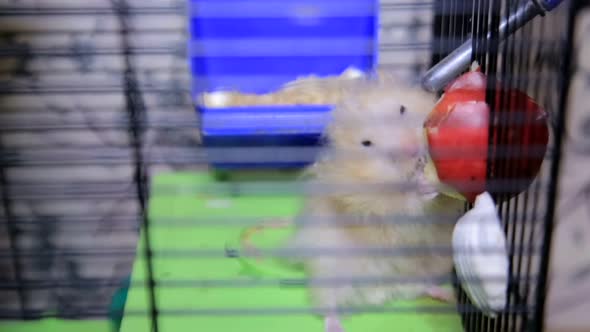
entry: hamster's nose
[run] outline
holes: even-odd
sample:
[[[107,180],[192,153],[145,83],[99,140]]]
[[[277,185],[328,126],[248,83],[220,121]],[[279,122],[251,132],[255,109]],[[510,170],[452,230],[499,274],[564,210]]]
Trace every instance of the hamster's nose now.
[[[389,157],[395,162],[402,162],[415,159],[421,156],[420,149],[414,146],[410,145],[406,146],[401,146],[397,149],[388,153]]]
[[[402,150],[405,156],[409,158],[415,158],[420,156],[421,154],[421,147],[415,144],[405,144],[407,145],[403,146]]]

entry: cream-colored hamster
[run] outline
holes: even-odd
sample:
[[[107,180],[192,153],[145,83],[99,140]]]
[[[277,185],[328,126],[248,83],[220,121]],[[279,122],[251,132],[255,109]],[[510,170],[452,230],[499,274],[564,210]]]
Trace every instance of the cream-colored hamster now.
[[[362,80],[351,87],[350,96],[334,108],[331,121],[326,129],[327,148],[317,161],[305,171],[313,183],[320,184],[325,191],[308,196],[302,213],[296,219],[296,233],[288,247],[303,253],[314,250],[313,254],[300,258],[310,278],[310,293],[312,302],[325,317],[325,329],[330,332],[343,332],[338,309],[345,306],[381,305],[392,299],[407,299],[425,296],[446,300],[452,300],[452,292],[424,279],[449,275],[452,269],[451,238],[454,224],[448,219],[461,216],[464,202],[437,193],[435,185],[427,182],[424,173],[427,151],[423,128],[423,122],[436,103],[436,96],[422,91],[419,87],[407,86],[392,79]],[[447,248],[445,252],[440,251],[395,253],[398,248],[422,248],[436,246]],[[359,250],[369,248],[389,251],[389,255],[384,252],[359,255]],[[336,190],[333,185],[340,186],[343,191]],[[404,191],[399,185],[408,185]]]

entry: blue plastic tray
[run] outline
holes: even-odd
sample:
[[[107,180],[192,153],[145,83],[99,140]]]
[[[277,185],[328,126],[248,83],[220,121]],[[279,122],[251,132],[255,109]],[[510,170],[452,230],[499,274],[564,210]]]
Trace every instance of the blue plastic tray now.
[[[264,93],[279,89],[283,84],[300,76],[313,74],[321,76],[338,75],[351,66],[361,70],[371,70],[377,62],[378,0],[190,0],[190,29],[189,56],[192,79],[191,91],[201,118],[201,129],[204,146],[212,147],[316,146],[332,105],[318,106],[268,106],[252,107],[208,108],[198,105],[199,95],[204,92],[224,90],[234,90],[247,93]],[[300,167],[311,160],[283,162],[264,161],[248,163],[220,162],[212,161],[212,165],[219,168],[236,167]]]

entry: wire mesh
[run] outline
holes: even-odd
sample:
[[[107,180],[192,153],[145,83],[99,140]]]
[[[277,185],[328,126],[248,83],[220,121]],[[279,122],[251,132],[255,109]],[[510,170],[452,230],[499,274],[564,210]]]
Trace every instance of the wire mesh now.
[[[545,167],[530,190],[516,197],[507,197],[505,192],[499,192],[487,187],[499,201],[498,207],[510,245],[510,279],[507,308],[524,306],[528,311],[506,313],[494,319],[478,314],[465,314],[463,321],[465,328],[471,331],[541,331],[543,327],[543,316],[548,258],[552,227],[552,217],[555,207],[555,187],[559,166],[566,93],[569,76],[572,27],[568,24],[574,20],[574,9],[564,7],[543,18],[536,18],[502,41],[499,30],[501,20],[508,21],[509,16],[520,8],[537,5],[526,1],[474,1],[473,30],[473,59],[477,60],[488,77],[486,100],[491,109],[490,132],[497,133],[490,137],[490,145],[488,167],[488,180],[513,176],[520,170],[508,155],[528,155],[528,148],[508,134],[509,126],[513,124],[519,111],[526,108],[524,99],[508,95],[507,89],[516,88],[527,92],[533,99],[542,100],[553,126],[550,157],[551,161]],[[543,248],[539,255],[526,254],[520,249],[514,249],[517,244],[523,249],[525,243],[530,245],[534,243],[541,244]],[[532,283],[525,281],[531,273],[545,276]],[[495,146],[506,144],[508,153],[502,155]],[[559,57],[554,56],[557,49],[563,52]],[[544,180],[548,188],[541,188]],[[462,300],[470,302],[463,294]]]
[[[230,256],[250,257],[248,253],[232,248],[165,248],[151,242],[150,232],[163,228],[247,227],[261,220],[240,216],[196,219],[169,216],[149,218],[148,199],[151,193],[203,195],[264,196],[339,193],[345,188],[330,185],[304,186],[289,179],[269,180],[266,176],[238,182],[233,176],[208,187],[179,184],[150,188],[150,176],[157,171],[191,169],[212,161],[314,161],[321,147],[293,147],[205,148],[200,146],[198,121],[190,95],[186,48],[186,2],[169,0],[87,1],[28,1],[0,3],[0,152],[0,229],[7,228],[0,252],[0,265],[7,274],[0,277],[0,317],[25,319],[45,317],[80,318],[108,316],[111,297],[130,273],[135,256],[146,262],[146,279],[129,283],[130,289],[140,288],[147,292],[148,310],[125,310],[125,316],[149,316],[153,332],[162,330],[159,316],[201,316],[295,315],[311,313],[309,309],[280,307],[184,308],[158,308],[157,288],[199,288],[306,287],[309,279],[214,279],[156,280],[153,260],[220,259]],[[550,112],[554,127],[544,167],[533,185],[523,194],[500,203],[498,207],[508,239],[511,262],[508,306],[497,319],[489,319],[473,306],[454,277],[394,278],[380,282],[399,284],[428,280],[455,284],[459,300],[456,307],[425,306],[418,309],[392,308],[345,308],[344,312],[370,311],[386,314],[409,312],[420,314],[449,314],[461,311],[465,331],[540,331],[551,226],[567,87],[571,28],[566,22],[574,18],[566,5],[534,20],[502,42],[498,40],[499,22],[524,0],[435,1],[407,1],[384,1],[380,7],[380,66],[412,81],[471,37],[475,55],[488,77],[488,103],[491,107],[491,118],[505,125],[517,121],[514,105],[507,96],[494,97],[494,79],[527,92]],[[450,256],[450,246],[416,246],[371,249],[367,251],[310,249],[307,255],[337,255],[410,256],[433,251]],[[514,146],[500,129],[489,165],[499,178],[515,173],[505,155],[532,153],[530,147]],[[420,216],[400,216],[387,216],[392,224],[416,224],[433,222]],[[490,178],[487,188],[501,200],[508,183]],[[305,255],[305,251],[261,251],[264,256]],[[348,188],[354,192],[376,190],[365,185]],[[352,280],[319,280],[328,286]],[[357,283],[373,283],[370,277],[351,278]],[[437,222],[454,223],[454,218],[441,215]],[[401,184],[381,183],[396,192]],[[137,253],[138,234],[146,245]]]

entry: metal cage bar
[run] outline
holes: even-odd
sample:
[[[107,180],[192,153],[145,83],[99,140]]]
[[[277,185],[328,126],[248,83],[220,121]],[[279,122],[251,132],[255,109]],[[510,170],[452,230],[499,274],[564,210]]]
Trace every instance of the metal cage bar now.
[[[153,221],[148,214],[149,185],[151,168],[163,166],[180,169],[216,160],[222,162],[312,162],[318,149],[314,141],[302,146],[268,146],[253,144],[247,147],[202,147],[196,133],[199,125],[190,94],[184,30],[182,26],[149,27],[142,24],[142,19],[166,15],[180,18],[187,13],[186,1],[168,1],[160,5],[128,0],[93,6],[54,6],[45,2],[38,8],[15,5],[0,8],[0,29],[8,29],[0,50],[0,60],[15,61],[16,66],[0,65],[0,107],[6,106],[0,114],[0,194],[2,205],[0,225],[8,227],[10,246],[0,250],[0,260],[10,262],[15,278],[0,281],[0,290],[17,290],[20,307],[14,310],[0,309],[1,318],[74,317],[104,317],[109,311],[103,307],[63,303],[49,315],[29,308],[31,291],[73,288],[90,290],[100,287],[116,288],[122,280],[94,278],[42,280],[21,268],[27,259],[58,260],[67,257],[81,257],[97,264],[105,257],[133,258],[136,250],[127,244],[105,249],[95,243],[64,249],[44,242],[31,249],[20,242],[26,235],[51,237],[48,230],[59,224],[65,237],[82,236],[99,223],[116,231],[137,233],[141,226],[146,245],[141,254],[147,262],[147,280],[131,283],[130,287],[146,288],[149,303],[147,311],[129,311],[129,315],[150,317],[153,331],[161,330],[159,320],[161,314],[190,315],[228,315],[243,313],[248,315],[299,314],[304,310],[286,308],[230,309],[163,309],[158,307],[156,288],[207,285],[211,287],[258,287],[278,285],[302,286],[307,280],[179,280],[155,282],[153,257],[172,259],[191,257],[210,258],[241,253],[237,251],[156,249],[150,241],[150,232],[159,227],[232,227],[255,224],[255,220],[244,218],[202,220],[198,222],[172,217]],[[381,53],[430,52],[426,58],[415,56],[414,61],[384,63],[382,67],[419,72],[442,60],[471,36],[472,59],[478,59],[488,75],[488,103],[493,117],[503,121],[514,121],[514,116],[496,110],[510,101],[504,96],[496,100],[492,82],[500,78],[528,92],[544,103],[553,114],[555,140],[546,159],[551,169],[520,199],[499,205],[514,260],[511,265],[510,304],[498,319],[488,319],[472,306],[456,279],[449,279],[459,290],[458,311],[462,312],[466,331],[541,331],[547,279],[548,259],[557,193],[556,189],[570,72],[573,28],[579,1],[573,1],[566,18],[556,1],[539,1],[545,10],[552,10],[544,18],[538,17],[502,41],[501,22],[509,13],[506,9],[521,1],[482,0],[478,1],[444,0],[440,1],[404,1],[380,6],[381,13],[427,11],[435,16],[432,22],[383,22],[391,31],[412,25],[418,31],[430,31],[433,36],[425,43],[421,32],[413,32],[416,42],[391,41],[380,45]],[[301,193],[301,188],[281,182],[240,184],[221,181],[212,188],[165,187],[171,194],[177,191],[205,194],[224,192],[271,196],[283,193]],[[90,30],[90,35],[99,38],[98,47],[76,40],[65,42],[59,37],[73,32],[66,26],[44,30],[43,21],[61,17],[86,18],[106,16],[103,23]],[[25,204],[44,207],[69,203],[73,206],[108,200],[133,202],[138,207],[120,211],[114,209],[103,215],[77,210],[57,218],[46,212],[25,214]],[[34,176],[34,170],[71,167],[126,168],[123,179],[91,180],[74,173],[71,178],[47,177],[41,180]],[[59,96],[87,97],[96,104],[24,103],[21,96]],[[50,135],[55,132],[65,136],[87,129],[96,134],[96,139],[89,144],[67,145]],[[60,61],[71,57],[80,59],[78,65],[87,77],[72,74],[73,67]],[[558,72],[542,58],[563,55]],[[168,36],[165,43],[156,45],[148,38],[152,33]],[[30,26],[20,27],[15,22],[25,17],[35,17]],[[44,67],[37,59],[55,59],[55,68]],[[550,23],[564,35],[544,35]],[[399,248],[398,254],[411,254],[425,248]],[[107,58],[117,60],[93,67],[87,63]],[[177,65],[160,65],[161,57],[171,57]],[[80,111],[84,116],[57,116],[73,110]],[[426,307],[423,312],[446,313],[445,309]],[[559,84],[542,82],[544,77],[559,78]],[[23,144],[18,138],[30,134],[31,144]],[[527,259],[535,254],[540,254],[540,262]],[[507,165],[497,162],[508,173],[512,172]],[[500,148],[488,153],[501,155]],[[390,282],[409,282],[393,278]],[[392,309],[391,314],[404,310]]]

